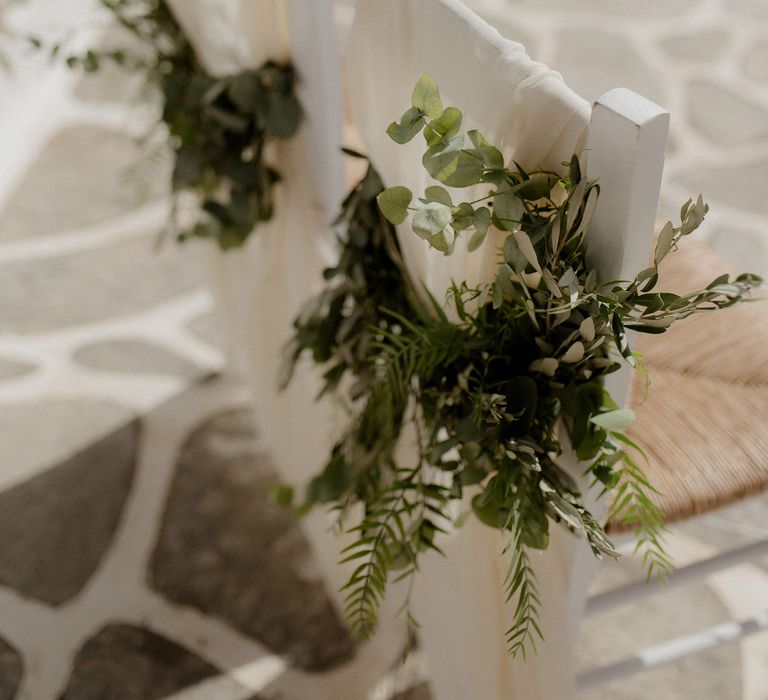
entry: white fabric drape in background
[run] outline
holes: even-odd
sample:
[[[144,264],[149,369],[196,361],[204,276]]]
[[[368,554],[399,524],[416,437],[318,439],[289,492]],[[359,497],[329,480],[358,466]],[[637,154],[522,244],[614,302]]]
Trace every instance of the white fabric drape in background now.
[[[345,189],[343,157],[341,153],[343,116],[339,59],[335,39],[331,0],[168,0],[206,69],[213,75],[223,76],[260,65],[268,59],[293,61],[299,75],[299,97],[305,113],[297,136],[273,144],[268,156],[284,177],[276,192],[275,216],[268,222],[260,224],[242,248],[222,253],[211,243],[208,252],[217,311],[228,336],[232,364],[251,385],[259,436],[283,480],[300,486],[321,469],[339,430],[332,404],[313,402],[322,384],[314,367],[300,366],[288,390],[280,393],[277,388],[285,345],[292,335],[292,322],[305,301],[322,285],[322,269],[334,261],[331,225]],[[338,544],[333,541],[324,512],[310,514],[304,529],[318,555],[332,597],[343,577],[337,566]]]
[[[336,42],[332,0],[168,0],[206,69],[219,77],[262,64],[266,59],[291,60],[299,73],[299,98],[305,113],[297,136],[275,144],[269,156],[284,177],[278,187],[273,220],[260,224],[242,248],[223,253],[212,244],[207,251],[218,316],[224,323],[230,348],[230,363],[251,384],[258,434],[282,480],[301,487],[323,467],[346,418],[330,400],[318,403],[314,400],[322,385],[320,373],[309,361],[299,366],[287,391],[277,391],[285,345],[292,335],[292,321],[308,298],[322,285],[322,270],[336,261],[331,224],[340,206],[346,187],[342,152],[343,110],[340,61]],[[390,609],[376,638],[359,651],[347,686],[352,697],[362,697],[395,664],[404,643],[404,623]],[[339,590],[350,573],[338,565],[340,541],[330,529],[336,517],[317,508],[302,520],[302,529],[310,543],[330,597],[341,615],[344,606]]]
[[[409,107],[411,90],[422,73],[430,74],[439,85],[444,104],[458,107],[464,114],[464,128],[476,128],[502,149],[508,164],[513,159],[529,171],[539,168],[561,171],[561,164],[585,146],[591,107],[564,85],[561,76],[529,58],[521,45],[504,39],[457,0],[359,0],[346,66],[353,121],[362,138],[363,145],[387,186],[406,185],[418,196],[432,182],[420,163],[425,144],[419,135],[407,147],[394,144],[385,133],[386,126]],[[462,528],[440,544],[448,557],[426,556],[416,584],[414,608],[421,626],[420,637],[430,670],[430,681],[436,700],[572,700],[574,693],[573,651],[586,587],[591,577],[592,556],[586,544],[553,525],[548,552],[532,554],[542,600],[541,625],[546,640],[538,645],[538,654],[513,661],[505,651],[504,633],[511,621],[511,606],[504,601],[503,582],[508,562],[500,555],[505,542],[501,535],[470,517]],[[410,274],[441,301],[452,279],[473,284],[493,279],[504,234],[489,235],[482,249],[468,254],[465,240],[458,243],[452,256],[443,256],[410,231],[408,221],[399,227],[398,235]],[[455,190],[454,201],[473,200],[471,191]],[[578,478],[583,468],[571,460],[571,472]]]

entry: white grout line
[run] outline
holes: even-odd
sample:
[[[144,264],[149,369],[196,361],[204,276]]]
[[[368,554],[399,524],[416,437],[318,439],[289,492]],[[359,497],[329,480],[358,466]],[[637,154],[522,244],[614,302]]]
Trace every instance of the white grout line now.
[[[159,231],[167,220],[169,213],[169,201],[163,198],[142,205],[125,214],[77,230],[5,242],[0,239],[0,265],[71,254],[104,247],[127,237],[143,237],[149,232]]]

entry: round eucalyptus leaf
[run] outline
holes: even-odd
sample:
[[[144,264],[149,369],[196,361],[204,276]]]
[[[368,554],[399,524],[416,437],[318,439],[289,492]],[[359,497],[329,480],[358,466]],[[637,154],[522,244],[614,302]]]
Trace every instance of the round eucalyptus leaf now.
[[[467,246],[467,251],[472,252],[480,248],[485,241],[488,230],[484,231],[477,230],[472,236]]]
[[[440,96],[438,87],[434,80],[429,76],[424,74],[417,82],[412,93],[412,106],[418,109],[424,114],[432,119],[439,117],[443,111],[442,102]]]
[[[423,116],[421,111],[417,108],[411,106],[402,116],[399,122],[392,122],[388,127],[386,132],[392,140],[400,144],[404,144],[410,141],[418,133],[422,126],[423,122]]]
[[[455,240],[455,233],[452,226],[448,225],[438,233],[428,239],[430,245],[441,252],[448,254],[452,251]]]
[[[434,178],[440,181],[445,182],[456,170],[464,141],[464,136],[460,134],[444,143],[442,142],[429,148],[424,154],[422,158],[422,164],[430,175]]]
[[[468,187],[480,182],[484,172],[484,167],[482,158],[478,157],[474,151],[470,151],[462,150],[459,154],[455,167],[451,173],[443,177],[438,178],[450,187]]]
[[[449,225],[452,219],[451,209],[444,204],[437,202],[428,202],[415,213],[412,220],[412,228],[415,233],[422,238],[427,239],[440,233],[445,227]]]
[[[500,222],[500,226],[502,230],[511,230],[520,224],[525,210],[523,202],[518,195],[511,191],[510,185],[505,181],[499,186],[493,199],[494,214],[496,219]]]
[[[467,133],[475,148],[481,155],[484,165],[490,169],[502,169],[504,164],[503,156],[500,150],[488,142],[482,134],[476,130],[467,131]]]
[[[412,194],[410,190],[403,186],[396,186],[386,189],[377,196],[377,202],[382,213],[390,222],[396,225],[402,223],[408,215],[408,208],[412,199]]]
[[[453,207],[452,199],[448,191],[444,188],[440,186],[430,186],[425,189],[425,194],[428,200],[429,201],[438,202],[447,206]]]
[[[428,146],[432,146],[450,139],[458,133],[462,122],[462,113],[457,109],[453,107],[448,107],[443,111],[441,115],[427,124],[424,128],[424,136]]]

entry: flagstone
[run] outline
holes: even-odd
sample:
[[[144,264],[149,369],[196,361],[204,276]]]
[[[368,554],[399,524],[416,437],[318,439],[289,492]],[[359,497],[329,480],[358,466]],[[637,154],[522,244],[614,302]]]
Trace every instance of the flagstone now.
[[[14,700],[23,675],[24,665],[22,658],[18,651],[4,640],[0,638],[0,700]]]
[[[77,654],[70,680],[58,700],[160,700],[196,685],[221,673],[218,669],[176,643],[143,628],[119,624],[112,624],[106,626],[84,644]]]
[[[432,700],[432,695],[430,691],[428,683],[421,683],[393,696],[392,700]]]
[[[32,363],[4,357],[0,357],[0,381],[17,378],[35,371],[36,365]]]
[[[686,100],[690,123],[703,134],[718,143],[729,146],[751,142],[768,136],[768,110],[759,103],[738,92],[713,81],[705,80],[698,80],[688,83],[686,90]]]
[[[726,260],[737,267],[740,272],[751,272],[764,276],[768,276],[768,236],[734,227],[715,227],[708,237],[707,243]]]
[[[168,162],[157,162],[154,167],[141,168],[142,148],[129,136],[97,126],[76,126],[63,129],[55,134],[19,183],[0,216],[0,229],[5,240],[55,234],[95,224],[128,212],[143,203],[166,192],[169,179]]]
[[[197,252],[190,246],[168,246],[160,251],[156,250],[156,234],[151,233],[83,252],[2,265],[0,260],[0,333],[25,334],[46,332],[74,325],[93,323],[144,310],[183,293],[192,291],[200,286],[203,274]]]
[[[618,33],[595,30],[577,30],[568,29],[559,32],[555,39],[557,50],[551,66],[561,72],[569,86],[583,98],[593,100],[605,92],[619,86],[629,88],[662,105],[666,102],[663,76],[656,69],[649,65],[627,37]],[[621,60],[616,60],[616,56],[621,56]]]
[[[756,42],[749,47],[745,55],[744,62],[744,70],[746,77],[753,80],[768,81],[768,41],[763,40]]]
[[[64,603],[80,591],[96,569],[111,542],[132,482],[135,467],[138,432],[138,424],[133,422],[103,437],[60,464],[0,493],[0,584],[10,587],[24,595],[55,606]],[[35,424],[35,434],[43,434],[59,426],[39,419]],[[83,421],[85,417],[81,412],[76,417]],[[3,453],[18,456],[18,451]]]
[[[659,46],[670,56],[676,59],[689,60],[704,62],[713,62],[719,60],[730,41],[730,36],[725,30],[715,27],[668,36],[659,42]]]
[[[629,604],[605,614],[588,617],[584,620],[577,646],[577,667],[584,670],[635,654],[649,646],[729,620],[728,612],[712,591],[703,582],[665,591],[638,604]],[[742,700],[741,655],[739,645],[730,645],[695,655],[669,665],[625,677],[596,689],[581,693],[579,700],[646,700],[650,698],[716,698],[720,700]],[[603,563],[595,588],[600,591],[642,577],[642,571],[634,558]],[[638,614],[639,604],[643,614]]]
[[[278,479],[266,456],[256,449],[251,413],[245,411],[232,411],[209,419],[191,434],[182,450],[164,514],[160,536],[151,560],[149,584],[171,601],[190,606],[220,618],[280,654],[288,656],[293,664],[311,671],[326,669],[348,659],[353,651],[352,642],[330,602],[309,549],[292,514],[270,503],[267,492]]]
[[[206,374],[206,370],[163,347],[145,341],[132,338],[114,338],[82,347],[74,353],[74,359],[81,364],[95,369],[125,373],[143,373],[173,375],[188,378],[197,378]]]
[[[133,420],[136,416],[132,409],[113,401],[78,398],[52,397],[37,400],[0,406],[0,453],[6,457],[0,464],[0,484],[14,484],[24,482],[32,476],[64,462],[79,453],[89,445],[102,439]]]
[[[221,321],[214,312],[209,312],[192,320],[187,326],[187,330],[205,342],[218,349],[224,349],[226,344],[222,327]]]
[[[751,163],[739,165],[711,164],[702,164],[676,173],[671,177],[675,183],[692,193],[702,192],[711,205],[717,202],[722,202],[736,209],[742,210],[746,213],[768,214],[768,198],[765,191],[765,184],[768,180],[768,160],[759,160]]]

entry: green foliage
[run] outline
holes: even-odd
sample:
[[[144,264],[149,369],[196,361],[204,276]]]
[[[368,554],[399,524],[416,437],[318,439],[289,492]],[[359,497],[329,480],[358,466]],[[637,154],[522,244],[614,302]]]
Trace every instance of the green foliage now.
[[[99,0],[122,28],[139,41],[144,50],[131,52],[120,49],[103,51],[89,50],[63,57],[68,66],[95,73],[106,61],[145,74],[148,86],[162,97],[161,120],[175,157],[172,186],[175,198],[190,192],[199,205],[194,220],[181,226],[175,205],[172,226],[181,241],[193,237],[213,238],[225,250],[242,244],[258,224],[272,218],[274,210],[274,188],[280,177],[279,171],[265,161],[265,148],[270,141],[289,138],[297,131],[302,114],[295,92],[297,77],[291,65],[268,61],[258,68],[222,78],[212,76],[204,69],[166,0]],[[61,44],[50,48],[53,58],[64,53]]]
[[[423,76],[414,92],[413,105],[389,133],[399,143],[422,131],[425,141],[424,168],[445,186],[486,185],[488,194],[472,201],[460,201],[442,185],[431,185],[412,207],[413,193],[399,185],[386,189],[372,169],[345,201],[341,219],[346,225],[338,267],[326,273],[329,286],[297,321],[291,361],[306,351],[326,367],[326,389],[345,389],[353,418],[322,473],[309,485],[304,508],[319,502],[333,503],[343,521],[353,505],[363,506],[363,519],[351,528],[357,539],[345,554],[348,561],[360,561],[348,584],[348,616],[353,629],[363,636],[371,635],[390,574],[413,577],[422,551],[438,548],[433,535],[452,525],[447,504],[471,495],[472,513],[485,524],[508,533],[506,589],[515,614],[506,640],[511,654],[525,654],[541,635],[538,624],[539,600],[528,551],[547,548],[552,523],[585,538],[596,556],[619,556],[600,524],[585,506],[577,484],[558,462],[568,443],[595,484],[614,494],[609,516],[635,528],[649,575],[666,571],[671,565],[662,545],[663,519],[653,500],[655,492],[638,463],[639,449],[622,432],[634,419],[632,411],[618,407],[603,389],[604,376],[635,360],[626,329],[661,333],[674,321],[697,312],[727,307],[742,300],[760,280],[752,275],[718,277],[705,289],[683,295],[655,291],[659,264],[702,220],[707,208],[700,198],[683,206],[680,226],[668,224],[659,240],[654,265],[628,281],[603,281],[587,262],[587,229],[599,195],[599,185],[584,180],[576,155],[567,166],[569,176],[504,167],[500,151],[478,132],[460,133],[461,112],[443,106],[433,82]],[[424,290],[414,290],[402,263],[394,229],[411,215],[413,232],[446,255],[451,253],[459,237],[468,233],[470,249],[480,248],[490,227],[507,232],[494,281],[476,288],[454,283],[447,292],[447,309]],[[414,434],[414,462],[405,466],[396,459],[397,443]]]
[[[382,191],[377,197],[377,201],[381,211],[391,223],[398,224],[407,219],[408,209],[412,199],[412,193],[408,188],[401,186],[397,186]]]

